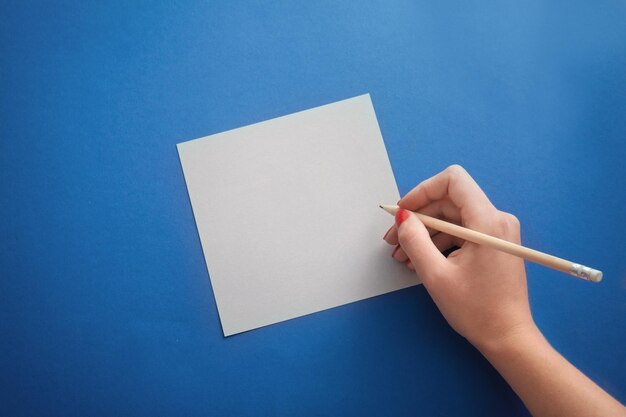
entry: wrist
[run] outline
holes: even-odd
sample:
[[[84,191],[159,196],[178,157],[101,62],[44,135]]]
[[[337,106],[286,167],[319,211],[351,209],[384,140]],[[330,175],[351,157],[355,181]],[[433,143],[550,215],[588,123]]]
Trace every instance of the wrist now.
[[[508,357],[520,354],[530,349],[534,350],[544,345],[548,345],[548,343],[534,322],[526,324],[521,324],[510,329],[506,332],[494,338],[479,341],[472,344],[489,360],[496,359],[500,357]]]

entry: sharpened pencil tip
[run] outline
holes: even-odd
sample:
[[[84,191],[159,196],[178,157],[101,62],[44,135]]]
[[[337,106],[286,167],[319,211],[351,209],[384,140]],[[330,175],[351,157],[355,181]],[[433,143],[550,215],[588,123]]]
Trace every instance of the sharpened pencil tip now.
[[[379,205],[380,208],[392,215],[396,215],[395,214],[398,209],[398,207],[397,206],[385,205]]]

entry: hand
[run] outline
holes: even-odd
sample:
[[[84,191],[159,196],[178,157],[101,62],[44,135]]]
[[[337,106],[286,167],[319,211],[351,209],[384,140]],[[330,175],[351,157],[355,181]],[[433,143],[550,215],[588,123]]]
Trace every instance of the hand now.
[[[441,312],[452,327],[479,349],[486,348],[514,335],[536,330],[529,308],[525,270],[523,260],[511,255],[426,228],[416,216],[411,215],[399,225],[393,225],[384,238],[390,245],[397,245],[392,255],[396,260],[407,263],[408,268],[414,269]],[[416,211],[454,223],[516,243],[520,243],[520,224],[513,215],[497,210],[477,184],[461,166],[454,165],[418,185],[398,202],[401,209]],[[440,253],[454,246],[461,247],[446,258]]]
[[[529,308],[526,278],[523,260],[496,250],[469,242],[426,228],[417,217],[407,211],[416,211],[520,244],[520,225],[514,216],[497,210],[476,183],[462,167],[455,165],[418,185],[399,202],[400,209],[396,215],[396,223],[383,238],[389,243],[396,246],[392,256],[417,272],[427,290],[450,325],[477,347],[506,380],[520,397],[534,416],[592,416],[626,416],[626,409],[578,370],[550,346],[534,323]],[[461,247],[446,258],[440,253],[454,246]]]

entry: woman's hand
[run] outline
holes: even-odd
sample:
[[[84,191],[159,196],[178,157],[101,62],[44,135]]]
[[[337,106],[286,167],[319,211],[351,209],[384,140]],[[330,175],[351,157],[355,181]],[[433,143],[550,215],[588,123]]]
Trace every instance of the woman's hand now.
[[[514,389],[534,416],[626,416],[626,409],[578,370],[550,346],[534,323],[529,308],[526,278],[523,260],[508,254],[427,229],[419,219],[407,211],[416,211],[520,244],[520,224],[514,216],[497,210],[476,183],[462,167],[455,165],[418,185],[399,202],[400,209],[396,215],[396,223],[383,238],[395,247],[392,256],[416,271],[434,301],[451,326],[478,348]],[[461,247],[446,258],[440,253],[454,246]]]
[[[416,271],[427,290],[450,325],[479,349],[521,332],[534,331],[535,327],[529,308],[525,270],[523,260],[511,255],[426,228],[417,217],[410,215],[399,225],[393,225],[384,238],[390,245],[398,245],[393,253],[393,257]],[[497,210],[477,184],[461,166],[454,165],[418,185],[398,202],[401,209],[419,212],[520,244],[520,224],[513,215]],[[446,258],[440,253],[455,246],[461,247]]]

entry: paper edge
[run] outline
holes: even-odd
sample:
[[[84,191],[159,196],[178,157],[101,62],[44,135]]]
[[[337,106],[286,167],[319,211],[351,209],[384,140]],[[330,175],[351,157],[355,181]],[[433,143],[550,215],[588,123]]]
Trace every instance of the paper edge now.
[[[211,136],[225,134],[239,129],[246,128],[278,120],[284,118],[296,115],[300,113],[311,111],[327,106],[355,99],[366,96],[369,100],[370,104],[374,107],[372,102],[370,92],[328,103],[305,109],[290,113],[264,120],[244,125],[226,130],[208,134],[204,136],[181,142],[176,144],[177,147],[210,137]],[[377,118],[376,119],[377,125],[379,125]],[[374,109],[374,114],[376,114]],[[180,157],[180,150],[179,155]]]

